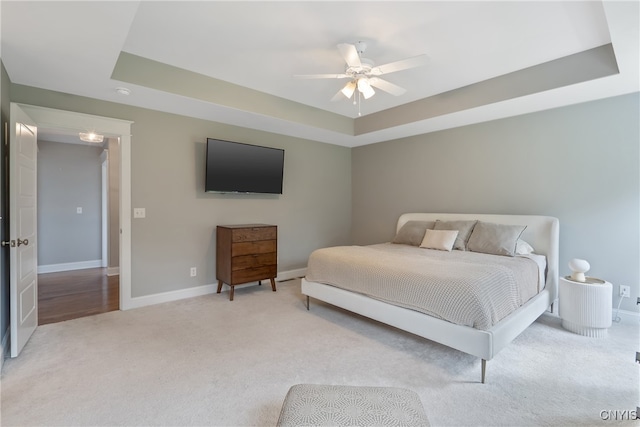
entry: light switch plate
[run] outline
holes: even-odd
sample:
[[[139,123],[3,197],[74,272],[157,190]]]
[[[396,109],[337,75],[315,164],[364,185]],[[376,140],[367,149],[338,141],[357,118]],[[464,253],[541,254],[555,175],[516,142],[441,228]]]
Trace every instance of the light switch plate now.
[[[146,212],[145,208],[134,208],[134,218],[145,218],[146,216]]]
[[[78,214],[82,214],[83,212],[83,208],[81,207],[77,207],[76,212]]]

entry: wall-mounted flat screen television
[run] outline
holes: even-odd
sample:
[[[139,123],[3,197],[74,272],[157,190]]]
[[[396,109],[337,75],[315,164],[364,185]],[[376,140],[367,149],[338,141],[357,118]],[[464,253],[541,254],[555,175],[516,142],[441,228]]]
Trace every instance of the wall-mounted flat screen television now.
[[[220,193],[255,193],[282,194],[283,186],[284,150],[216,139],[208,138],[206,149],[206,176],[205,191]]]

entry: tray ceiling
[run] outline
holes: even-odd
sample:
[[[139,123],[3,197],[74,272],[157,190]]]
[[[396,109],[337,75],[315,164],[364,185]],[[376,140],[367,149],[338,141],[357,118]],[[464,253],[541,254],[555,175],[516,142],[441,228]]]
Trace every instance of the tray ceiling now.
[[[638,2],[599,2],[595,1],[535,2],[505,1],[435,2],[253,2],[183,1],[98,2],[1,2],[1,58],[13,83],[153,109],[346,146],[355,146],[639,91]],[[379,91],[371,98],[357,105],[348,100],[330,102],[334,94],[346,83],[342,80],[302,80],[293,78],[294,74],[343,73],[346,66],[335,45],[363,40],[368,45],[365,55],[378,65],[425,53],[429,59],[425,66],[390,74],[384,78],[408,90],[398,97]],[[129,97],[116,94],[117,86],[131,89]]]

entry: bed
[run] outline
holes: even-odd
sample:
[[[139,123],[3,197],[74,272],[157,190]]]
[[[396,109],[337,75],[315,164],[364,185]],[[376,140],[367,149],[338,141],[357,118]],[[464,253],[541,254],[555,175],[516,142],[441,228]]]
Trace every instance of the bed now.
[[[495,271],[484,267],[477,274],[479,285],[469,279],[471,263],[476,261],[474,251],[446,251],[427,250],[400,243],[387,243],[378,245],[326,248],[311,253],[306,277],[302,279],[301,288],[309,310],[311,297],[395,327],[477,357],[481,359],[481,382],[485,383],[487,362],[512,341],[542,314],[553,309],[558,293],[558,258],[559,220],[549,216],[519,215],[419,213],[408,213],[400,216],[396,229],[396,238],[410,226],[420,223],[440,223],[434,228],[455,229],[446,225],[474,222],[485,227],[496,225],[506,228],[527,227],[517,236],[518,246],[509,256],[478,253],[482,265],[489,259],[497,259]],[[465,298],[463,294],[438,296],[467,301],[480,299],[482,292],[474,291],[473,285],[481,289],[505,278],[520,275],[508,269],[507,259],[513,259],[531,270],[532,262],[537,264],[537,290],[525,292],[519,288],[511,290],[511,295],[502,298],[502,302],[478,302],[493,308],[493,312],[479,319],[447,317],[457,313],[457,308],[437,312],[438,306],[419,307],[414,304],[415,296],[410,300],[396,300],[385,293],[384,289],[413,285],[412,291],[415,295],[420,278],[414,270],[414,265],[431,263],[408,259],[413,252],[423,254],[431,251],[439,261],[455,258],[455,271],[466,271],[466,276],[454,280],[467,283],[473,298]],[[385,272],[382,267],[362,267],[369,255],[382,257],[382,261],[373,261],[373,264],[396,266]],[[520,252],[520,242],[526,242],[534,252],[528,258],[528,251]],[[383,294],[368,295],[365,288],[370,284],[371,289],[379,289]],[[403,253],[407,253],[407,263],[402,262]],[[472,226],[464,244],[469,243]],[[476,252],[479,240],[473,237]],[[531,273],[521,274],[531,280]],[[421,298],[428,305],[430,298]],[[454,248],[461,242],[456,238]]]

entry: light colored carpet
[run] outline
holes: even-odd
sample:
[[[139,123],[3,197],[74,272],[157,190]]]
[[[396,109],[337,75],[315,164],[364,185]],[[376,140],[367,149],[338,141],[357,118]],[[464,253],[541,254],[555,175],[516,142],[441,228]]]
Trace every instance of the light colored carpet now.
[[[390,386],[410,389],[418,392],[432,425],[602,425],[601,410],[634,411],[639,401],[639,365],[633,362],[639,346],[638,323],[626,320],[611,327],[607,339],[586,338],[563,330],[558,319],[544,316],[488,363],[487,384],[480,384],[480,361],[476,358],[370,320],[312,300],[311,311],[306,311],[298,280],[279,283],[275,294],[269,286],[237,288],[233,303],[226,292],[122,312],[115,312],[39,327],[19,358],[5,361],[1,387],[1,422],[2,426],[59,425],[228,425],[275,425],[285,395],[291,386],[298,383]]]

